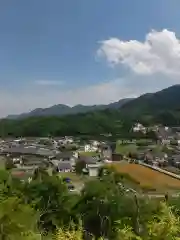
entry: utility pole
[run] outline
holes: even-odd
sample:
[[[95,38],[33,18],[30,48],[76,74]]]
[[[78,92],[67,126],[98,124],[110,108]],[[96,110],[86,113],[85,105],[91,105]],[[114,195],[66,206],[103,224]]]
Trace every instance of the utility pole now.
[[[137,235],[139,235],[141,230],[139,219],[140,214],[139,211],[139,203],[137,193],[134,189],[130,188],[129,189],[128,187],[127,192],[132,192],[134,197],[136,209],[135,222],[135,231]]]
[[[134,194],[134,196],[136,207],[136,225],[135,230],[137,235],[138,234],[139,235],[140,234],[140,230],[139,215],[139,204],[138,199],[136,194]]]
[[[167,203],[169,199],[168,193],[166,193],[165,196],[165,202]]]

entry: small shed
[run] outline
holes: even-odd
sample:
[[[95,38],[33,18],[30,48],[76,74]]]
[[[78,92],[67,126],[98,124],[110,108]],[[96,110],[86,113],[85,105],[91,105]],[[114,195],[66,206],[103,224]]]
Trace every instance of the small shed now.
[[[113,153],[112,156],[112,161],[114,162],[123,160],[123,155],[118,153]]]

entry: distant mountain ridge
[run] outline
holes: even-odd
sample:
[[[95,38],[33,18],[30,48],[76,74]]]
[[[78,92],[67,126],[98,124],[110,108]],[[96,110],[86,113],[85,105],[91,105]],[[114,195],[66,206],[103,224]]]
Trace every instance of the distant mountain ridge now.
[[[153,93],[147,93],[129,102],[128,102],[121,107],[121,111],[125,114],[126,113],[136,116],[137,114],[137,116],[145,114],[151,114],[153,115],[160,112],[165,111],[179,111],[180,109],[180,84],[178,85],[174,85],[157,92]]]
[[[107,105],[103,105],[87,106],[79,105],[72,107],[64,105],[57,105],[44,109],[36,109],[28,113],[27,113],[10,118],[16,120],[2,119],[0,121],[0,135],[5,137],[10,136],[22,136],[26,137],[49,136],[73,136],[77,135],[92,136],[99,136],[103,134],[111,133],[114,136],[124,136],[123,138],[129,136],[129,131],[135,123],[140,122],[144,125],[151,126],[155,124],[161,124],[165,126],[176,127],[180,127],[180,85],[175,85],[157,92],[155,93],[148,93],[134,99],[123,99],[118,102]],[[49,118],[38,116],[52,116]],[[33,119],[30,117],[36,117]]]
[[[45,108],[37,108],[32,111],[27,113],[23,113],[19,115],[9,115],[6,119],[22,119],[30,117],[51,116],[61,116],[82,113],[86,113],[92,111],[104,110],[108,109],[121,110],[122,115],[131,117],[135,118],[144,115],[151,115],[153,116],[162,112],[169,112],[176,111],[180,112],[180,84],[178,85],[174,85],[157,92],[153,93],[148,93],[144,94],[139,97],[135,98],[128,98],[122,99],[117,102],[112,103],[105,105],[97,105],[87,106],[79,104],[72,107],[65,105],[61,104],[55,105],[51,107]]]
[[[61,116],[73,114],[84,113],[92,111],[110,109],[119,109],[125,104],[133,100],[135,98],[125,98],[127,99],[122,99],[117,102],[111,103],[107,105],[94,105],[88,106],[79,104],[72,107],[65,105],[61,104],[55,105],[51,107],[45,108],[38,108],[26,113],[24,113],[17,115],[10,115],[5,118],[8,119],[22,119],[30,117],[50,116]]]

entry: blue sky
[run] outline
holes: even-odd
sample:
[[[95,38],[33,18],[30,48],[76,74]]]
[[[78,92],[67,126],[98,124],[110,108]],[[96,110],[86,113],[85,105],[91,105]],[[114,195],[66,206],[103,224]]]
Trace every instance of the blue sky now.
[[[1,0],[0,6],[0,116],[28,111],[37,107],[46,107],[60,103],[71,105],[79,104],[91,104],[108,103],[126,97],[137,96],[145,92],[151,92],[173,84],[179,83],[180,49],[178,38],[180,34],[180,0],[125,0],[32,0],[28,1],[20,0]]]

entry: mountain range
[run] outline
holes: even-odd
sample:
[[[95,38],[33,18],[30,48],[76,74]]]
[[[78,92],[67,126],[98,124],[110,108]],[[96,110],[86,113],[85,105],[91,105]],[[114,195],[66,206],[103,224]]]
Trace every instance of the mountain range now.
[[[66,115],[82,113],[86,113],[92,111],[109,109],[120,110],[122,114],[135,117],[135,118],[144,115],[155,115],[165,111],[180,111],[180,85],[174,85],[172,86],[157,92],[153,93],[148,93],[144,94],[139,97],[135,98],[128,98],[122,99],[117,102],[111,103],[107,105],[95,105],[91,106],[79,105],[72,107],[66,105],[60,104],[47,108],[38,108],[32,111],[27,113],[23,113],[19,115],[9,115],[6,119],[22,119],[30,117],[49,116],[62,116]]]
[[[147,93],[129,102],[128,102],[121,107],[121,111],[124,113],[129,112],[127,113],[131,113],[131,115],[150,114],[155,114],[164,111],[176,111],[180,110],[180,85],[174,85],[154,93]]]
[[[72,107],[65,105],[61,104],[55,105],[51,107],[47,108],[38,108],[26,113],[23,113],[19,115],[11,115],[7,116],[7,119],[22,119],[30,117],[50,116],[61,116],[73,114],[84,113],[92,111],[110,109],[119,109],[125,104],[134,99],[132,98],[125,98],[127,99],[122,99],[117,102],[111,103],[107,105],[94,105],[90,106],[80,105],[76,105]]]

